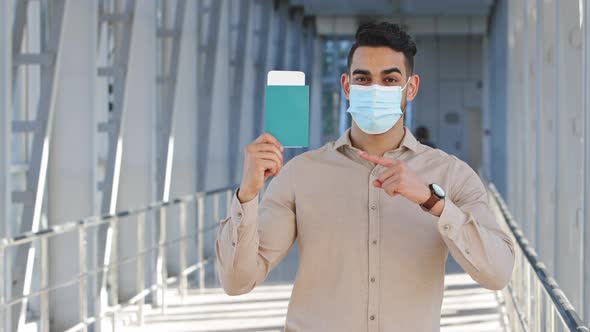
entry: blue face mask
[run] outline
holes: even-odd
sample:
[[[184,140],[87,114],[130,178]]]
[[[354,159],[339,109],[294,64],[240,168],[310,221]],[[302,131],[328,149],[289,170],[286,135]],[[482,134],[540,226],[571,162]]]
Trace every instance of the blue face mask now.
[[[397,86],[383,86],[375,84],[370,86],[356,85],[350,85],[350,91],[349,98],[350,106],[347,111],[348,111],[360,129],[369,134],[381,134],[392,128],[400,118],[403,113],[401,109],[402,92],[406,87],[409,81],[403,87]]]

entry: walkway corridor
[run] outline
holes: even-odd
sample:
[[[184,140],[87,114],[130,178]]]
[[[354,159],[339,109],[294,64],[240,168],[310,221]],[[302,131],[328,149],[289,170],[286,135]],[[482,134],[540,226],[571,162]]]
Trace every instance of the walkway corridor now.
[[[428,296],[443,279],[442,260],[447,249],[468,269],[470,276],[448,255],[440,327],[441,332],[589,332],[590,313],[590,0],[0,0],[0,332],[251,332],[283,331],[291,299],[298,298],[299,282],[292,288],[297,273],[310,276],[301,293],[308,300],[299,313],[307,332],[372,332],[416,332],[422,323],[437,325],[439,312],[420,309],[433,306]],[[215,272],[228,271],[227,285],[239,287],[266,272],[266,279],[247,295],[227,296]],[[387,160],[379,160],[349,153],[355,149],[378,153]],[[258,140],[264,132],[272,135],[283,149]],[[259,204],[237,204],[258,191]],[[349,143],[336,147],[336,143],[350,129]],[[495,292],[479,286],[470,275],[488,287],[504,289]],[[483,189],[489,190],[489,212]],[[234,199],[238,186],[243,197]]]
[[[158,331],[179,332],[282,332],[292,285],[288,284],[268,285],[264,284],[245,295],[231,297],[225,294],[221,288],[211,288],[201,291],[190,289],[184,303],[176,290],[167,292],[168,307],[164,315],[159,308],[147,310],[144,317],[144,326],[138,326],[135,312],[130,312],[119,321],[120,331],[134,332],[139,331],[154,332]],[[445,282],[446,286],[441,317],[441,332],[491,332],[508,331],[503,324],[505,318],[502,314],[502,293],[480,288],[466,273],[448,273]],[[459,272],[459,267],[450,258],[446,269],[450,272]]]

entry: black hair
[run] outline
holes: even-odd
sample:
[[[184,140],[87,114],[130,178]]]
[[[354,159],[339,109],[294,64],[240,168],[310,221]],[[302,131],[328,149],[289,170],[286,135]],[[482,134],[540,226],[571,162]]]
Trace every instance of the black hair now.
[[[377,47],[382,46],[389,47],[395,51],[404,53],[408,77],[413,72],[414,60],[413,58],[417,51],[416,45],[411,37],[400,25],[386,22],[378,23],[365,23],[360,25],[357,30],[355,36],[355,40],[349,51],[347,61],[347,68],[349,73],[350,71],[352,58],[354,53],[357,48],[362,46]]]

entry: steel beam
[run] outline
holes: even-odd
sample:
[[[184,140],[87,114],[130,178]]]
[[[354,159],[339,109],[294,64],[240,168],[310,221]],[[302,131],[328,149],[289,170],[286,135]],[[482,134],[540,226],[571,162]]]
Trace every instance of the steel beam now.
[[[163,63],[164,67],[161,76],[166,78],[158,88],[158,94],[160,97],[160,106],[158,112],[158,138],[156,158],[157,188],[157,200],[167,201],[169,198],[172,164],[174,153],[174,141],[173,130],[176,89],[179,63],[180,49],[185,15],[186,4],[186,0],[177,0],[174,14],[173,15],[172,27],[168,30],[168,22],[164,21],[158,31],[171,31],[175,33],[162,34],[158,34],[164,56]],[[163,17],[166,17],[165,12]]]
[[[105,124],[101,126],[109,129],[105,131],[98,130],[107,134],[107,147],[103,181],[99,183],[99,189],[102,193],[100,210],[102,214],[112,214],[116,211],[118,199],[122,155],[124,143],[123,134],[126,107],[127,81],[127,74],[136,6],[136,0],[121,0],[112,2],[110,6],[103,2],[104,7],[100,7],[99,24],[99,30],[106,32],[106,40],[102,45],[105,49],[98,51],[106,53],[106,67],[97,67],[97,76],[106,76],[107,88],[109,92],[109,99],[108,108],[104,111],[108,114]],[[112,235],[117,231],[106,225],[102,225],[97,228],[96,243],[96,262],[101,266],[110,264],[111,260],[116,260],[116,245],[117,239]],[[108,273],[111,277],[110,286],[110,295],[106,294],[108,274],[102,273],[97,278],[98,293],[96,297],[97,302],[95,306],[98,311],[94,314],[101,314],[110,301],[111,305],[118,303],[116,289],[112,279],[113,273]],[[114,16],[125,17],[125,19],[115,20]]]
[[[0,223],[0,236],[4,237],[7,236],[7,225],[12,220],[10,217],[10,174],[10,127],[12,116],[12,79],[12,59],[11,26],[13,11],[13,5],[12,1],[5,1],[0,3],[0,45],[4,45],[0,51],[0,109],[5,110],[0,113],[0,211],[0,216],[5,222]]]
[[[581,9],[583,17],[582,21],[583,27],[583,43],[584,47],[583,54],[583,63],[584,83],[583,87],[584,105],[584,121],[585,125],[584,136],[584,208],[584,225],[583,254],[582,259],[584,267],[583,285],[584,283],[583,295],[584,299],[583,303],[582,314],[585,324],[590,326],[590,170],[590,76],[590,3],[585,0],[584,5]]]
[[[40,63],[40,93],[35,121],[38,123],[39,128],[33,134],[31,150],[28,162],[26,181],[26,191],[32,195],[32,199],[24,202],[21,222],[19,232],[35,231],[39,230],[46,185],[46,177],[47,173],[56,90],[56,73],[59,72],[61,49],[62,25],[65,8],[65,0],[52,1],[45,9],[45,28],[47,32],[46,39],[42,41],[42,53],[47,55],[52,60],[45,64]],[[29,293],[31,287],[35,257],[35,250],[29,244],[19,246],[16,253],[12,275],[12,296],[18,296]],[[22,1],[18,3],[13,29],[13,58],[18,58],[22,53],[22,44],[28,1]],[[17,305],[13,306],[11,312],[11,328],[16,331],[24,326],[28,301],[24,301]],[[17,74],[16,67],[13,72],[13,87],[16,86]]]
[[[13,19],[13,8],[14,2],[12,0],[0,2],[0,45],[4,45],[0,51],[0,109],[4,111],[0,111],[0,218],[5,221],[0,224],[0,237],[7,237],[10,229],[10,225],[13,221],[10,211],[11,210],[10,193],[11,183],[10,138],[11,134],[10,129],[10,125],[12,118],[12,75],[13,71],[12,66],[12,36],[11,31]],[[4,255],[0,255],[0,302],[4,301],[9,294],[7,278],[9,272],[6,265],[7,259]],[[0,314],[0,330],[7,331],[5,311]],[[5,250],[0,250],[0,254],[5,254]]]
[[[228,0],[215,1],[208,1],[208,6],[203,1],[199,1],[197,12],[199,16],[198,29],[198,44],[199,52],[198,57],[199,65],[197,78],[198,78],[198,110],[197,129],[198,135],[196,145],[198,166],[196,171],[197,189],[199,191],[206,189],[206,177],[208,169],[208,158],[210,143],[211,124],[213,100],[213,95],[211,88],[219,77],[214,76],[216,65],[216,54],[218,46],[221,13],[223,2]]]
[[[186,7],[187,14],[184,20],[183,32],[181,35],[177,82],[175,92],[173,127],[174,145],[174,152],[172,166],[172,176],[170,180],[170,197],[179,197],[196,191],[195,170],[197,168],[195,143],[197,135],[197,113],[194,108],[197,103],[196,91],[197,87],[197,65],[195,60],[197,56],[197,39],[195,35],[197,28],[196,1],[188,1]],[[171,208],[168,213],[169,217],[172,221],[167,232],[170,241],[180,236],[180,229],[179,224],[173,221],[180,217],[178,209]],[[168,268],[171,273],[177,274],[180,268],[180,258],[177,251],[170,250],[167,257]],[[186,248],[187,259],[190,263],[195,261],[197,251],[194,241],[186,241]],[[186,210],[187,221],[196,220],[194,204],[188,204]],[[196,222],[187,222],[187,232],[192,233],[196,228]]]
[[[242,98],[244,85],[248,83],[244,80],[245,63],[246,59],[245,53],[248,39],[248,25],[252,0],[232,0],[230,8],[230,39],[231,43],[230,62],[230,81],[232,85],[230,90],[229,125],[228,137],[229,141],[228,156],[229,163],[227,169],[227,178],[228,183],[235,183],[238,181],[237,176],[239,170],[238,151],[241,123],[243,108]],[[262,85],[262,82],[257,82],[258,85]]]
[[[96,47],[98,7],[96,2],[69,1],[67,5],[67,18],[64,22],[62,42],[65,52],[60,53],[61,61],[68,66],[62,66],[56,78],[59,88],[56,95],[54,118],[48,172],[48,181],[47,212],[49,227],[68,221],[80,219],[97,213],[94,204],[96,193],[94,182],[95,152],[93,148],[95,121],[93,112],[95,80],[94,69],[96,62]],[[78,260],[74,259],[81,254],[78,251],[78,234],[72,232],[48,242],[48,284],[53,285],[63,283],[80,273]],[[63,331],[77,324],[80,317],[87,314],[81,313],[93,292],[80,294],[85,300],[84,305],[80,305],[78,287],[67,287],[48,293],[48,305],[49,314],[42,312],[41,317],[50,318],[50,330]],[[82,252],[82,258],[87,259]]]
[[[158,80],[157,93],[158,99],[156,145],[156,200],[169,201],[174,153],[174,141],[173,128],[175,108],[175,100],[181,41],[186,13],[186,0],[178,0],[173,3],[160,1],[158,14],[159,20],[156,34],[159,40],[158,45],[160,57],[159,62],[160,66],[158,76],[163,79]],[[163,283],[167,272],[167,255],[164,248],[159,248],[156,264],[157,269],[156,276],[160,277],[158,283]],[[160,233],[167,234],[166,230],[160,229],[160,224],[166,221],[166,213],[156,214],[155,231],[155,236],[159,237]],[[176,5],[172,13],[172,4]]]
[[[276,13],[273,9],[273,3],[269,0],[257,0],[256,13],[257,20],[255,33],[256,39],[256,56],[254,64],[254,69],[255,77],[254,82],[260,82],[255,85],[253,97],[253,112],[254,116],[253,129],[253,137],[256,137],[262,133],[264,105],[264,86],[266,83],[266,73],[269,66],[268,56],[269,52],[269,40],[271,36],[270,31],[270,21],[275,21]]]
[[[583,272],[582,256],[583,230],[583,198],[581,194],[584,190],[582,180],[584,176],[583,157],[584,153],[583,140],[583,73],[580,69],[582,65],[582,45],[579,7],[577,2],[557,2],[557,19],[558,33],[557,50],[559,67],[556,90],[558,101],[559,122],[557,127],[558,147],[558,176],[557,205],[558,217],[556,221],[559,225],[558,231],[556,271],[556,279],[575,308],[580,308],[582,304]]]

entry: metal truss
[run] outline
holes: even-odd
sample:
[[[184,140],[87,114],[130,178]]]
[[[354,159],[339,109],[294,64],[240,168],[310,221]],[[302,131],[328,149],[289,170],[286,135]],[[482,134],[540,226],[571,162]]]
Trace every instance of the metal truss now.
[[[29,5],[29,0],[17,1],[13,29],[13,91],[17,83],[19,67],[28,66],[40,66],[40,92],[35,120],[16,120],[12,122],[12,133],[17,134],[32,135],[30,154],[27,159],[26,167],[26,189],[22,191],[12,191],[12,198],[13,204],[23,204],[19,233],[37,231],[40,227],[46,183],[52,124],[54,110],[56,86],[56,73],[59,65],[58,58],[61,52],[62,25],[64,16],[65,0],[58,0],[42,3],[41,20],[43,30],[47,32],[41,39],[41,51],[37,53],[30,53],[22,52],[23,41],[27,25],[27,12]],[[33,271],[35,260],[35,248],[28,244],[17,247],[12,273],[11,296],[21,296],[30,292],[33,278]],[[16,331],[23,327],[26,318],[27,300],[12,306],[9,325],[11,330]],[[42,276],[41,288],[47,279]]]

